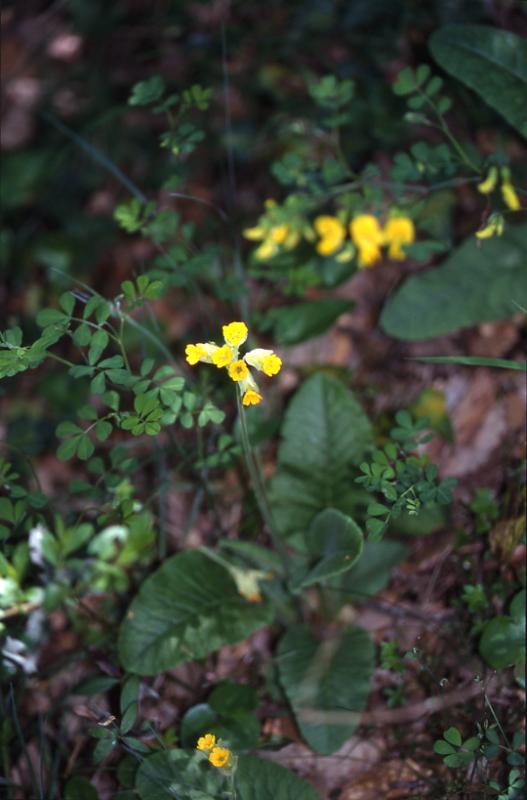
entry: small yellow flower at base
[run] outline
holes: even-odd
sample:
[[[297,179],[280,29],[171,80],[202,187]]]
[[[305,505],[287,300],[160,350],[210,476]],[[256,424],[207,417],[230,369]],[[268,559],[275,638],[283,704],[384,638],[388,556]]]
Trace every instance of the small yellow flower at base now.
[[[503,182],[501,189],[503,199],[507,207],[512,211],[516,211],[521,210],[521,204],[517,194],[512,184],[508,182]]]
[[[239,360],[230,364],[228,371],[229,376],[233,381],[238,382],[244,380],[248,374],[248,370],[247,366],[243,360]]]
[[[246,599],[250,602],[257,603],[261,603],[262,601],[262,597],[260,593],[257,592],[249,595],[246,595]]]
[[[495,166],[491,167],[485,180],[477,185],[477,189],[480,193],[485,194],[489,194],[493,191],[496,186],[498,177],[498,171]]]
[[[316,246],[316,250],[320,255],[327,256],[331,255],[340,249],[344,241],[346,234],[345,228],[338,218],[327,215],[323,215],[316,218],[313,223],[316,233],[321,237]]]
[[[218,747],[214,747],[211,752],[209,756],[209,760],[211,764],[217,768],[224,768],[228,767],[231,757],[231,752],[228,748]]]
[[[216,736],[210,733],[208,733],[203,736],[199,738],[196,745],[196,749],[203,751],[208,751],[212,750],[215,746],[216,742]]]
[[[410,244],[415,241],[415,230],[413,222],[409,217],[394,217],[388,220],[384,229],[384,234],[385,242],[389,244],[388,251],[389,259],[402,261],[406,259],[406,255],[402,248],[403,245]]]
[[[282,365],[282,361],[276,354],[272,353],[263,359],[262,366],[263,372],[268,376],[273,376],[279,373],[281,369]]]
[[[220,368],[224,367],[228,365],[232,362],[233,358],[233,353],[232,349],[229,345],[225,345],[218,348],[212,356],[212,362],[216,367]]]
[[[261,402],[262,396],[257,392],[251,389],[248,389],[243,396],[242,402],[244,406],[257,405]]]
[[[226,343],[234,347],[238,347],[246,341],[248,334],[248,330],[247,325],[243,322],[232,322],[222,327],[223,335]]]
[[[186,346],[185,351],[186,361],[191,365],[196,365],[206,353],[205,349],[199,344],[190,344]]]

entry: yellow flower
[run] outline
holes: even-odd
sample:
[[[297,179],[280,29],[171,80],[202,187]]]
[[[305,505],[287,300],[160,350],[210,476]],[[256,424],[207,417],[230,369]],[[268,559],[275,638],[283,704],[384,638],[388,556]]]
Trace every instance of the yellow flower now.
[[[209,756],[209,760],[212,765],[218,768],[224,768],[228,767],[231,757],[231,752],[228,748],[220,747],[214,747],[211,752]]]
[[[187,361],[193,365],[200,361],[212,364],[219,368],[227,368],[229,377],[238,384],[240,396],[244,406],[257,405],[262,399],[259,388],[252,375],[248,365],[254,367],[269,376],[277,375],[282,366],[282,361],[272,350],[257,348],[250,351],[242,357],[239,354],[239,347],[247,340],[248,330],[246,323],[240,321],[236,321],[223,326],[223,332],[225,343],[221,347],[213,343],[200,343],[187,345],[185,350]]]
[[[517,194],[512,184],[508,181],[503,181],[501,188],[502,196],[505,203],[510,210],[515,211],[521,210],[521,204]]]
[[[244,360],[251,366],[263,372],[268,376],[272,376],[276,374],[280,371],[282,364],[281,360],[273,351],[260,348],[256,348],[247,353],[244,357]]]
[[[410,218],[401,216],[399,217],[394,216],[389,219],[384,228],[384,236],[385,242],[389,245],[388,250],[389,257],[393,260],[405,260],[406,255],[402,248],[402,245],[414,243],[415,239],[415,230],[413,222]]]
[[[504,229],[504,221],[501,214],[493,214],[490,218],[488,224],[482,229],[476,232],[475,237],[481,240],[490,238],[496,235],[501,236]]]
[[[261,402],[262,396],[256,391],[252,389],[247,389],[243,396],[242,402],[244,406],[257,405]]]
[[[218,348],[212,356],[212,362],[216,367],[220,368],[224,367],[228,365],[232,362],[233,358],[233,352],[232,348],[227,345]]]
[[[490,168],[490,169],[485,180],[477,185],[478,191],[483,194],[489,194],[495,189],[497,182],[498,177],[498,173],[497,168],[494,166]]]
[[[196,746],[197,749],[201,751],[208,751],[212,750],[215,746],[216,742],[216,736],[210,733],[208,733],[198,739]]]
[[[381,258],[380,246],[384,243],[384,236],[378,221],[375,216],[367,214],[363,214],[354,218],[351,223],[350,228],[351,237],[359,250],[359,266],[363,267],[367,267],[371,266]]]
[[[233,381],[237,382],[241,381],[246,378],[248,374],[248,370],[247,366],[243,360],[238,360],[230,364],[228,371],[229,376]]]
[[[254,253],[257,260],[262,261],[269,259],[276,255],[278,251],[278,247],[271,239],[267,238],[263,242],[257,249]]]
[[[259,225],[254,227],[248,228],[243,231],[243,235],[246,239],[255,241],[259,241],[265,239],[265,233],[263,229]]]
[[[262,367],[265,374],[270,377],[275,375],[279,373],[282,365],[281,359],[273,353],[265,358],[263,361]]]
[[[316,233],[319,235],[320,239],[316,246],[316,250],[320,255],[327,256],[331,255],[340,249],[345,239],[346,233],[344,225],[335,217],[327,215],[323,215],[316,218],[313,223]]]
[[[231,322],[231,323],[222,327],[223,335],[226,343],[234,347],[238,347],[246,341],[248,334],[248,330],[247,325],[243,322]]]
[[[290,230],[288,225],[283,224],[276,226],[272,227],[270,231],[269,236],[272,242],[279,245],[284,243],[288,236]]]
[[[200,344],[188,344],[185,349],[186,361],[191,365],[197,364],[206,353],[202,345]]]

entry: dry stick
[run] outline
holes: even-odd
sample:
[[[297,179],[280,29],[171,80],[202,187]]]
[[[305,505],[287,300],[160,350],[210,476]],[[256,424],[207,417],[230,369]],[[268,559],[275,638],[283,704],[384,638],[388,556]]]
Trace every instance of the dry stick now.
[[[371,726],[392,725],[413,722],[423,717],[435,714],[449,707],[467,702],[481,694],[481,685],[472,683],[441,696],[432,697],[420,702],[400,708],[392,709],[380,709],[362,713],[345,710],[337,710],[329,712],[318,709],[300,708],[296,714],[303,722],[311,724],[347,725],[351,723]]]

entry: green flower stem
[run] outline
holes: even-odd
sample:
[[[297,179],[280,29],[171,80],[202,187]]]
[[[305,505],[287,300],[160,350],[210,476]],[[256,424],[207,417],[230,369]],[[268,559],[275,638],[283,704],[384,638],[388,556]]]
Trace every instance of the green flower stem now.
[[[259,508],[277,552],[281,559],[284,569],[284,574],[288,575],[288,567],[286,550],[277,532],[276,525],[268,499],[260,467],[250,442],[245,413],[238,388],[236,391],[238,413],[240,424],[242,447],[247,467],[257,502]]]
[[[229,785],[230,795],[232,799],[232,800],[236,800],[237,795],[235,781],[235,772],[236,772],[235,768],[230,771],[229,778]]]

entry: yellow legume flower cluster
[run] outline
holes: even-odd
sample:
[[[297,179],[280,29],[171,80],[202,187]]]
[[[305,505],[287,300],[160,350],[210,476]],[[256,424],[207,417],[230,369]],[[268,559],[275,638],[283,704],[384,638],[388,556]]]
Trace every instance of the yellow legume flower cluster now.
[[[496,189],[500,176],[501,178],[501,193],[503,201],[509,211],[515,212],[521,210],[521,203],[517,193],[511,181],[510,171],[507,167],[503,167],[499,172],[497,166],[492,166],[489,171],[485,179],[477,185],[478,191],[484,195],[489,195]],[[501,236],[505,227],[505,223],[503,215],[498,212],[491,214],[483,228],[476,232],[476,237],[481,240],[490,238],[494,236]]]
[[[330,215],[320,215],[314,219],[312,227],[307,223],[302,224],[298,219],[294,219],[291,225],[276,220],[273,216],[277,207],[275,201],[266,201],[266,206],[270,211],[271,216],[263,215],[258,226],[244,230],[244,235],[247,239],[261,242],[254,254],[257,261],[265,261],[274,257],[281,252],[293,249],[303,236],[306,240],[316,242],[315,247],[318,254],[324,257],[334,256],[338,262],[349,262],[358,253],[358,264],[360,268],[371,267],[382,259],[382,247],[387,246],[389,259],[401,261],[407,257],[403,246],[411,244],[415,241],[415,230],[412,218],[399,214],[391,214],[383,228],[374,214],[358,214],[349,225],[349,239],[347,238],[348,228],[339,217]]]
[[[413,222],[409,217],[398,215],[389,217],[383,229],[377,218],[371,214],[359,214],[351,222],[349,228],[351,239],[358,251],[358,265],[362,268],[371,267],[383,258],[381,248],[387,244],[389,259],[401,261],[407,257],[402,247],[415,242],[415,230]],[[338,261],[346,261],[353,257],[355,251],[353,247],[346,243],[346,227],[338,218],[330,216],[319,216],[314,221],[314,229],[320,237],[315,248],[320,255],[326,256],[338,253],[336,257]]]
[[[226,769],[232,764],[232,754],[229,748],[216,745],[216,735],[208,733],[198,739],[196,746],[198,750],[208,754],[208,760],[214,767]]]
[[[243,406],[256,405],[263,400],[258,386],[251,373],[250,366],[270,377],[278,374],[282,366],[282,360],[271,350],[257,348],[250,351],[241,358],[239,356],[239,348],[246,341],[248,334],[248,328],[244,322],[234,321],[222,327],[225,344],[221,346],[211,343],[187,344],[185,352],[186,360],[191,366],[200,362],[213,364],[218,368],[227,368],[229,377],[238,384],[242,397]]]

